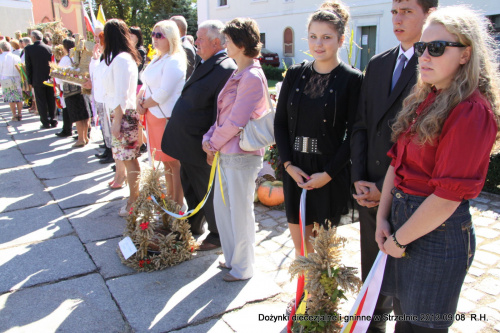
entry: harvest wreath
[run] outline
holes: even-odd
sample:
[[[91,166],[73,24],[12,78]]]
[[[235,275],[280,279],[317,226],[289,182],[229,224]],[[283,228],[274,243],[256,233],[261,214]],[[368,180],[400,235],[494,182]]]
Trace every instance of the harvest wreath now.
[[[152,271],[164,269],[190,259],[198,246],[192,236],[189,223],[185,220],[176,219],[164,213],[158,205],[152,201],[151,197],[159,198],[158,202],[161,207],[169,211],[180,212],[180,206],[165,195],[163,191],[165,187],[164,170],[153,166],[141,170],[139,197],[132,207],[127,218],[127,224],[123,236],[130,237],[138,251],[126,260],[118,247],[117,252],[123,264],[138,271]]]

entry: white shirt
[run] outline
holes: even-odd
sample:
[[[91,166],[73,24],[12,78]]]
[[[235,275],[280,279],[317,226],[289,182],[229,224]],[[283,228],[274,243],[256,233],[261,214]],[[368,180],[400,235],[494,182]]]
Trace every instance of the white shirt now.
[[[182,91],[185,81],[185,75],[187,64],[184,52],[179,52],[173,55],[166,54],[159,59],[155,57],[143,72],[141,78],[144,86],[140,89],[144,91],[145,99],[151,98],[160,105],[149,108],[150,112],[157,118],[170,118],[173,108]]]
[[[16,49],[18,50],[13,50],[12,53],[18,56],[20,56],[22,50],[20,49]]]
[[[404,54],[406,58],[405,63],[403,68],[405,68],[411,58],[414,54],[414,48],[413,46],[406,51],[403,51],[403,50],[400,44],[400,46],[396,64],[393,71],[393,75],[400,62],[402,61],[400,57],[402,53],[403,54]]]
[[[0,56],[0,78],[15,77],[20,78],[20,74],[18,70],[16,69],[15,65],[21,63],[21,59],[16,55],[11,52],[6,52],[4,51]]]
[[[67,55],[66,55],[59,61],[58,66],[62,68],[72,67],[74,65],[73,64],[70,57]],[[63,91],[63,83],[64,83],[61,79],[55,78],[55,82],[60,86],[60,91]],[[60,100],[63,107],[65,108],[66,106],[65,102],[64,97],[61,96]]]
[[[138,68],[136,63],[128,52],[122,52],[115,57],[109,66],[103,71],[103,86],[105,94],[104,99],[107,108],[113,110],[120,106],[124,112],[127,109],[136,109],[136,95],[138,76]]]
[[[100,61],[100,59],[93,59],[92,57],[89,67],[89,72],[91,77],[92,85],[92,91],[94,98],[95,102],[100,103],[105,103],[105,93],[104,89],[103,76],[108,66],[106,64],[104,60]]]

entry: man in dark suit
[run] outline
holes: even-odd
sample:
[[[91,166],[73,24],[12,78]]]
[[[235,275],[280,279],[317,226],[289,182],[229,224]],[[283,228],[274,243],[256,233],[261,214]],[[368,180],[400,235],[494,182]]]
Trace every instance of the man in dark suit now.
[[[51,48],[42,42],[43,35],[40,31],[36,30],[31,32],[31,37],[35,43],[24,48],[25,54],[25,59],[26,71],[29,83],[33,86],[35,94],[37,108],[40,116],[41,128],[45,128],[56,127],[58,123],[55,117],[55,101],[53,88],[49,86],[44,85],[43,82],[49,79],[50,68],[49,63],[51,60],[52,53]]]
[[[379,251],[378,245],[375,241],[376,220],[377,210],[385,176],[390,163],[387,153],[392,146],[391,137],[391,125],[397,114],[402,108],[403,101],[408,95],[415,84],[417,77],[416,70],[418,62],[413,50],[413,44],[419,41],[425,20],[432,9],[437,6],[438,0],[393,0],[392,13],[393,31],[399,41],[400,45],[373,57],[368,64],[364,80],[362,85],[357,117],[353,130],[351,141],[352,179],[357,194],[353,195],[359,205],[362,280],[365,280],[372,266]],[[392,312],[392,298],[381,295],[377,303],[374,313],[380,315]],[[367,332],[385,332],[385,321],[377,322],[373,321]]]
[[[169,19],[173,21],[178,25],[181,38],[182,46],[186,54],[188,64],[186,72],[186,81],[191,76],[196,64],[196,60],[200,61],[200,59],[196,57],[196,51],[194,47],[191,43],[186,37],[187,29],[188,27],[187,22],[184,17],[179,15],[180,16],[174,16]]]
[[[181,164],[181,180],[186,200],[190,209],[194,208],[202,201],[208,188],[209,178],[211,168],[207,162],[207,155],[202,149],[202,137],[215,122],[217,111],[217,100],[219,93],[232,73],[237,67],[233,60],[227,57],[224,47],[225,41],[222,32],[224,25],[219,21],[206,21],[199,25],[196,44],[198,48],[197,53],[202,59],[195,69],[192,75],[186,82],[182,92],[174,107],[171,117],[165,129],[162,141],[162,151],[170,156],[179,160]],[[213,206],[213,190],[201,211],[190,219],[191,231],[195,234],[203,233],[204,217],[208,224],[209,234],[200,246],[200,250],[210,250],[221,246],[216,224]]]

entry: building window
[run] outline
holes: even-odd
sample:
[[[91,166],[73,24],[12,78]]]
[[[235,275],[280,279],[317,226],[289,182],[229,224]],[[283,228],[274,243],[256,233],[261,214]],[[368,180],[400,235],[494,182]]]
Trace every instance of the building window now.
[[[264,33],[260,33],[260,41],[262,44],[262,48],[265,48],[266,44],[266,34]]]
[[[227,4],[227,0],[218,0],[218,6],[221,7],[229,5]]]
[[[284,39],[283,46],[283,53],[284,57],[293,57],[294,55],[294,34],[292,28],[288,27],[284,29],[284,34],[283,41]]]

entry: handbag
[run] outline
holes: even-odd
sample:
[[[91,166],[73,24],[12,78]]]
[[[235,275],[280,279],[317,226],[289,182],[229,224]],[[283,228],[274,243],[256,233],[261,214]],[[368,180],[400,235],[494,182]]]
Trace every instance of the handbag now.
[[[239,145],[242,150],[247,151],[255,151],[275,143],[274,130],[275,111],[270,98],[269,93],[267,93],[267,98],[269,106],[269,111],[257,119],[250,119],[248,123],[242,128],[241,128]]]

